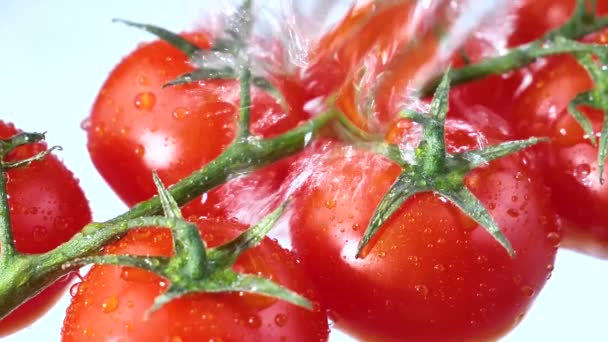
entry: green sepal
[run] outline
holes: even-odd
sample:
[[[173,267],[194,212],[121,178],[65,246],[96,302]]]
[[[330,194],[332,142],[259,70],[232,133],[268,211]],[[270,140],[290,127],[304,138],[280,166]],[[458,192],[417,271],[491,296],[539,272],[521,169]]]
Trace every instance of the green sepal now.
[[[146,313],[145,319],[152,313],[156,311],[166,304],[173,300],[190,294],[199,293],[212,293],[241,292],[262,295],[279,299],[304,308],[309,310],[313,310],[313,305],[309,300],[295,292],[269,279],[253,275],[237,273],[229,269],[224,269],[213,274],[208,278],[200,282],[184,282],[172,283],[167,291],[156,297],[153,306]]]
[[[416,193],[424,191],[426,189],[418,187],[413,180],[412,174],[403,171],[391,186],[378,205],[375,210],[368,226],[362,238],[358,244],[356,258],[360,258],[363,250],[385,222],[400,208],[403,203]]]
[[[425,126],[430,124],[431,118],[426,114],[415,111],[413,110],[405,109],[400,112],[400,117],[404,118],[409,119],[417,123],[421,124]]]
[[[238,237],[222,245],[208,249],[207,253],[209,258],[213,263],[215,267],[230,267],[243,252],[259,244],[262,240],[274,226],[281,216],[289,203],[289,201],[285,201],[281,206],[265,217],[258,223],[239,235]]]
[[[30,165],[32,162],[41,160],[51,153],[56,150],[62,150],[61,146],[54,146],[44,151],[38,153],[28,158],[11,162],[4,162],[4,157],[18,147],[43,141],[45,138],[45,132],[41,133],[33,132],[21,132],[9,138],[0,140],[0,166],[5,171],[15,168],[18,168]]]
[[[45,140],[45,133],[29,132],[21,132],[9,138],[0,140],[0,155],[4,156],[16,148],[23,145],[35,143]]]
[[[452,68],[448,67],[448,68],[443,75],[437,87],[430,105],[430,114],[433,118],[439,122],[444,122],[448,111],[449,98],[450,86],[450,81],[449,74]]]
[[[462,210],[466,214],[478,223],[508,252],[511,257],[515,257],[515,253],[509,241],[500,229],[488,211],[483,205],[470,191],[464,184],[462,186],[454,189],[447,189],[436,191],[436,192],[445,197]]]
[[[595,147],[597,144],[594,130],[590,121],[576,106],[585,105],[603,111],[604,117],[598,149],[598,170],[600,183],[604,183],[603,174],[608,151],[608,74],[605,69],[608,64],[608,46],[603,46],[603,49],[594,52],[576,54],[577,60],[585,69],[593,81],[594,87],[589,91],[578,94],[568,105],[568,111],[582,128],[590,141]],[[594,58],[597,58],[600,63],[596,62]]]
[[[570,115],[574,118],[584,131],[593,146],[597,146],[597,142],[594,131],[592,125],[590,121],[576,106],[583,105],[588,105],[592,103],[592,92],[584,92],[579,94],[572,100],[570,102],[568,106],[568,111]]]
[[[361,257],[361,253],[366,246],[378,232],[381,226],[410,198],[415,194],[423,192],[432,192],[442,196],[449,200],[478,223],[513,257],[514,251],[509,241],[500,230],[488,211],[483,205],[468,189],[464,183],[465,176],[470,171],[491,161],[511,154],[548,139],[535,137],[525,140],[511,141],[477,150],[454,154],[447,153],[445,142],[445,121],[448,108],[448,99],[450,87],[449,70],[443,75],[430,106],[431,114],[427,115],[412,110],[403,110],[400,115],[424,125],[423,135],[420,143],[415,152],[415,160],[413,164],[404,166],[398,162],[404,170],[391,186],[376,208],[357,249],[357,257]],[[396,153],[392,152],[389,157]]]
[[[180,208],[174,199],[167,190],[158,175],[156,171],[153,171],[153,180],[158,192],[159,198],[165,215],[166,217],[182,219],[183,217]]]
[[[129,26],[141,29],[154,35],[160,39],[168,43],[174,47],[181,51],[185,54],[191,59],[203,50],[197,46],[186,39],[175,33],[161,27],[153,25],[134,22],[122,19],[114,18],[111,22],[117,22],[125,24]]]
[[[191,72],[181,75],[174,79],[166,83],[162,87],[164,88],[178,85],[191,83],[208,80],[215,80],[219,79],[228,80],[232,80],[238,77],[237,73],[231,68],[228,67],[221,69],[203,68],[199,68]]]
[[[523,140],[517,140],[504,142],[496,145],[486,147],[481,149],[455,154],[452,156],[456,160],[462,160],[466,165],[466,170],[469,171],[480,166],[486,165],[491,161],[504,157],[542,142],[549,142],[548,138],[531,137],[531,138]]]
[[[61,146],[54,146],[44,151],[40,152],[35,155],[31,157],[13,162],[2,162],[2,169],[6,170],[23,167],[30,165],[33,162],[41,160],[51,153],[56,150],[62,150]]]

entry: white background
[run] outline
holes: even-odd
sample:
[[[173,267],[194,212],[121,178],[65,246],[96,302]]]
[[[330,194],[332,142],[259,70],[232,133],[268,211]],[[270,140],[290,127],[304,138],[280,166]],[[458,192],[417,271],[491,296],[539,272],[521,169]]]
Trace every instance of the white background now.
[[[150,35],[119,24],[112,24],[110,19],[116,17],[155,24],[178,31],[190,28],[196,23],[200,23],[209,1],[178,0],[107,0],[103,1],[61,0],[0,0],[0,119],[14,122],[20,128],[31,131],[48,131],[49,144],[61,144],[64,148],[60,155],[79,178],[93,209],[95,220],[106,220],[126,209],[104,183],[91,164],[85,146],[85,135],[78,125],[87,115],[98,90],[111,68],[140,41],[152,39]],[[560,251],[553,276],[522,324],[503,341],[608,341],[606,322],[608,310],[608,261],[602,261],[567,251]],[[6,338],[8,342],[43,341],[58,341],[64,312],[69,300],[68,295],[46,316],[24,331]],[[338,333],[332,333],[332,342],[349,340]]]

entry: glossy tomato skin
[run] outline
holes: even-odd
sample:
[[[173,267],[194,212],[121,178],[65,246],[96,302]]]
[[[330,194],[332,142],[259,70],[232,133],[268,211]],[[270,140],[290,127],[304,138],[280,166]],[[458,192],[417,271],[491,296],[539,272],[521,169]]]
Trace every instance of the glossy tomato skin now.
[[[151,175],[154,169],[168,187],[214,159],[225,149],[235,136],[240,90],[237,80],[214,80],[160,89],[163,84],[194,69],[184,54],[167,43],[158,40],[140,46],[121,61],[109,75],[96,100],[89,118],[85,123],[88,134],[88,148],[95,166],[124,202],[131,206],[156,194]],[[185,215],[198,214],[233,216],[224,205],[215,201],[225,193],[242,193],[255,199],[263,199],[269,196],[269,192],[254,189],[274,189],[284,176],[284,164],[279,163],[237,182],[222,186],[217,194],[196,199],[184,209]],[[274,97],[253,87],[252,125],[251,129],[254,134],[266,137],[271,137],[297,125],[303,118],[285,112]],[[187,34],[186,38],[203,48],[209,48],[207,37],[201,34]]]
[[[577,0],[523,0],[519,5],[515,12],[514,30],[509,39],[509,46],[516,46],[522,44],[528,43],[541,37],[545,34],[552,30],[560,27],[568,21],[574,12]],[[597,15],[605,15],[608,11],[608,2],[603,0],[596,1]]]
[[[366,341],[484,341],[500,336],[517,324],[550,275],[560,235],[546,193],[546,189],[535,173],[526,166],[525,155],[519,154],[495,161],[470,173],[466,179],[466,184],[488,209],[515,249],[516,257],[511,259],[486,231],[442,197],[429,193],[418,194],[406,201],[384,225],[365,251],[363,258],[355,259],[356,248],[378,202],[400,173],[399,167],[380,156],[346,147],[332,141],[320,144],[316,153],[320,160],[315,172],[295,198],[291,229],[294,250],[317,287],[322,303],[327,306],[337,326]],[[447,127],[449,148],[452,152],[470,149],[479,143],[497,143],[496,132],[484,128],[482,133],[463,120],[448,120]]]
[[[144,320],[144,314],[151,306],[154,298],[166,289],[167,283],[157,276],[142,270],[125,267],[107,266],[94,266],[81,284],[68,309],[62,331],[62,341],[106,341],[113,340],[136,341],[226,341],[327,341],[329,332],[325,313],[318,309],[310,311],[276,299],[248,294],[203,294],[191,295],[172,301]],[[303,276],[293,255],[271,239],[264,239],[259,246],[244,253],[238,260],[234,267],[237,271],[270,277],[275,281],[310,298],[315,298],[309,281]],[[110,254],[170,255],[172,248],[170,233],[166,231],[144,229],[131,232],[123,239],[105,250]],[[227,241],[237,236],[245,227],[239,224],[202,218],[191,218],[202,230],[202,236],[211,247]]]
[[[7,174],[7,189],[13,235],[17,251],[24,253],[41,253],[49,251],[68,240],[91,221],[91,213],[86,198],[74,176],[55,155],[48,155],[43,160],[31,163],[29,166],[10,170]],[[64,292],[74,275],[70,275],[59,280],[0,321],[0,338],[30,324],[45,313]],[[5,161],[16,161],[30,157],[47,149],[46,143],[38,143],[21,146],[6,156]],[[20,132],[12,125],[0,121],[0,138],[6,139]]]
[[[533,73],[533,81],[515,102],[513,112],[505,117],[514,124],[518,137],[540,136],[550,138],[551,143],[539,145],[533,149],[537,152],[536,163],[543,173],[548,185],[552,188],[552,201],[565,226],[564,244],[593,254],[606,256],[608,252],[608,217],[604,208],[608,205],[608,186],[600,184],[597,158],[598,150],[589,140],[581,128],[571,116],[568,110],[569,103],[580,93],[590,90],[593,86],[593,82],[583,67],[572,56],[558,56],[545,61],[545,65]],[[603,122],[603,116],[599,111],[580,105],[580,110],[590,119],[598,140]],[[608,30],[585,37],[586,41],[604,44],[608,41]]]

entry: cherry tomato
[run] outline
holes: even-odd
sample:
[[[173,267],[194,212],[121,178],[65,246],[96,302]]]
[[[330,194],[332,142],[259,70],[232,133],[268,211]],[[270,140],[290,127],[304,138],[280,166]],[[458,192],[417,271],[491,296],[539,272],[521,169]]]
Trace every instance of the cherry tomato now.
[[[552,201],[566,228],[564,244],[599,255],[608,253],[608,216],[604,209],[608,204],[608,186],[599,182],[600,177],[597,158],[598,150],[571,116],[568,110],[569,103],[578,94],[593,88],[593,82],[583,67],[571,56],[559,56],[547,60],[545,65],[534,73],[532,82],[515,103],[513,112],[506,116],[514,125],[519,137],[538,136],[550,137],[552,143],[536,146],[537,155],[536,162],[543,171],[546,180],[552,189]],[[581,105],[580,110],[589,118],[599,139],[604,116],[599,112]],[[585,40],[605,44],[608,39],[608,31],[604,31],[589,36]],[[606,171],[602,177],[607,177]]]
[[[111,340],[142,341],[303,341],[327,341],[329,332],[325,313],[320,310],[310,311],[273,298],[241,293],[203,294],[189,295],[170,302],[144,320],[144,315],[153,303],[153,299],[167,288],[167,282],[149,272],[127,267],[105,266],[94,266],[81,284],[68,309],[62,332],[62,341],[107,341]],[[259,246],[247,251],[238,260],[233,269],[241,272],[265,276],[309,298],[314,298],[310,282],[303,276],[293,255],[266,237]],[[172,241],[169,231],[142,229],[130,233],[117,243],[105,249],[108,254],[169,255],[172,251]],[[240,224],[201,218],[191,218],[202,230],[203,239],[212,247],[234,238],[245,227]]]
[[[316,286],[323,305],[327,306],[337,326],[364,340],[384,341],[485,341],[499,337],[518,323],[551,274],[560,236],[545,188],[539,175],[527,166],[526,155],[520,153],[496,160],[471,172],[466,176],[465,183],[489,211],[514,248],[516,255],[513,259],[483,228],[443,197],[430,193],[418,194],[407,200],[383,226],[364,251],[363,258],[355,259],[357,246],[377,205],[401,171],[397,165],[380,156],[332,141],[319,144],[313,154],[319,161],[314,173],[295,197],[291,228],[294,251]],[[448,150],[453,154],[506,140],[505,120],[488,117],[472,123],[462,120],[449,119],[446,125]]]
[[[213,80],[160,89],[162,85],[193,69],[185,54],[165,42],[155,41],[140,46],[125,58],[110,74],[96,100],[89,119],[84,123],[88,133],[88,148],[95,166],[125,203],[132,205],[157,193],[150,174],[155,170],[167,186],[176,182],[200,168],[218,156],[234,138],[240,98],[240,88],[237,80]],[[285,163],[278,163],[249,176],[227,184],[201,198],[196,199],[184,209],[185,215],[194,214],[220,215],[230,217],[234,216],[239,204],[224,198],[226,192],[236,197],[247,198],[254,202],[267,200],[285,177]],[[294,127],[304,118],[284,111],[277,100],[267,93],[253,87],[252,122],[251,129],[254,134],[270,137]],[[210,44],[205,36],[197,33],[184,36],[202,48],[208,48]],[[260,217],[238,217],[249,223]]]
[[[12,229],[17,251],[24,253],[41,253],[49,251],[68,240],[91,221],[91,213],[85,196],[73,174],[68,170],[55,155],[47,155],[43,160],[32,162],[29,166],[9,170],[7,174],[7,189]],[[0,321],[0,337],[7,335],[30,324],[44,314],[64,292],[73,278],[73,274],[61,279],[24,304]],[[12,162],[28,158],[47,149],[45,142],[20,146],[5,157],[5,161]],[[0,139],[6,139],[20,132],[13,125],[0,121]]]

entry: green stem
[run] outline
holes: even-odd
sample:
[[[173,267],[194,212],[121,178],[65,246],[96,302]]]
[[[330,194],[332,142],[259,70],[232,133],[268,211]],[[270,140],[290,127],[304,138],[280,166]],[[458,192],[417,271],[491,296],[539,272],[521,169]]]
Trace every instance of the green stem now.
[[[15,255],[10,262],[3,266],[0,275],[0,320],[25,301],[38,293],[61,276],[76,268],[76,266],[64,267],[70,261],[96,254],[106,244],[119,238],[133,227],[152,226],[167,226],[177,219],[148,216],[162,213],[162,207],[159,197],[155,196],[149,200],[139,203],[123,214],[107,222],[87,225],[79,234],[50,252],[39,255]],[[168,191],[178,204],[182,205],[201,195],[205,192],[221,184],[234,175],[256,168],[264,166],[300,151],[316,136],[320,129],[336,117],[336,111],[329,111],[279,136],[269,139],[257,139],[237,140],[224,151],[219,157],[191,175],[168,189]]]
[[[183,205],[213,188],[221,184],[233,174],[272,163],[302,150],[310,139],[316,136],[319,130],[337,115],[337,111],[330,111],[320,115],[290,131],[271,139],[258,140],[251,143],[237,141],[233,144],[216,159],[168,189],[169,192],[179,205]],[[163,209],[159,200],[156,196],[149,200],[139,203],[123,214],[111,220],[112,223],[142,216],[158,214]]]
[[[239,129],[238,138],[243,139],[247,139],[250,135],[250,124],[251,102],[251,70],[249,65],[244,66],[239,79],[240,81],[240,116],[238,126]]]
[[[12,231],[10,216],[10,211],[6,186],[7,177],[4,170],[0,170],[0,268],[17,253],[14,242]]]
[[[529,64],[538,58],[570,52],[573,52],[572,47],[565,48],[553,47],[550,43],[557,37],[570,40],[576,40],[608,26],[608,17],[593,18],[593,20],[589,20],[585,17],[589,13],[584,13],[578,10],[570,21],[561,27],[550,32],[541,38],[528,44],[519,47],[513,48],[506,54],[499,56],[485,59],[479,62],[452,69],[449,75],[452,86],[495,75],[506,73],[523,67]],[[421,95],[426,96],[431,95],[442,80],[438,77],[430,81],[421,91]]]

